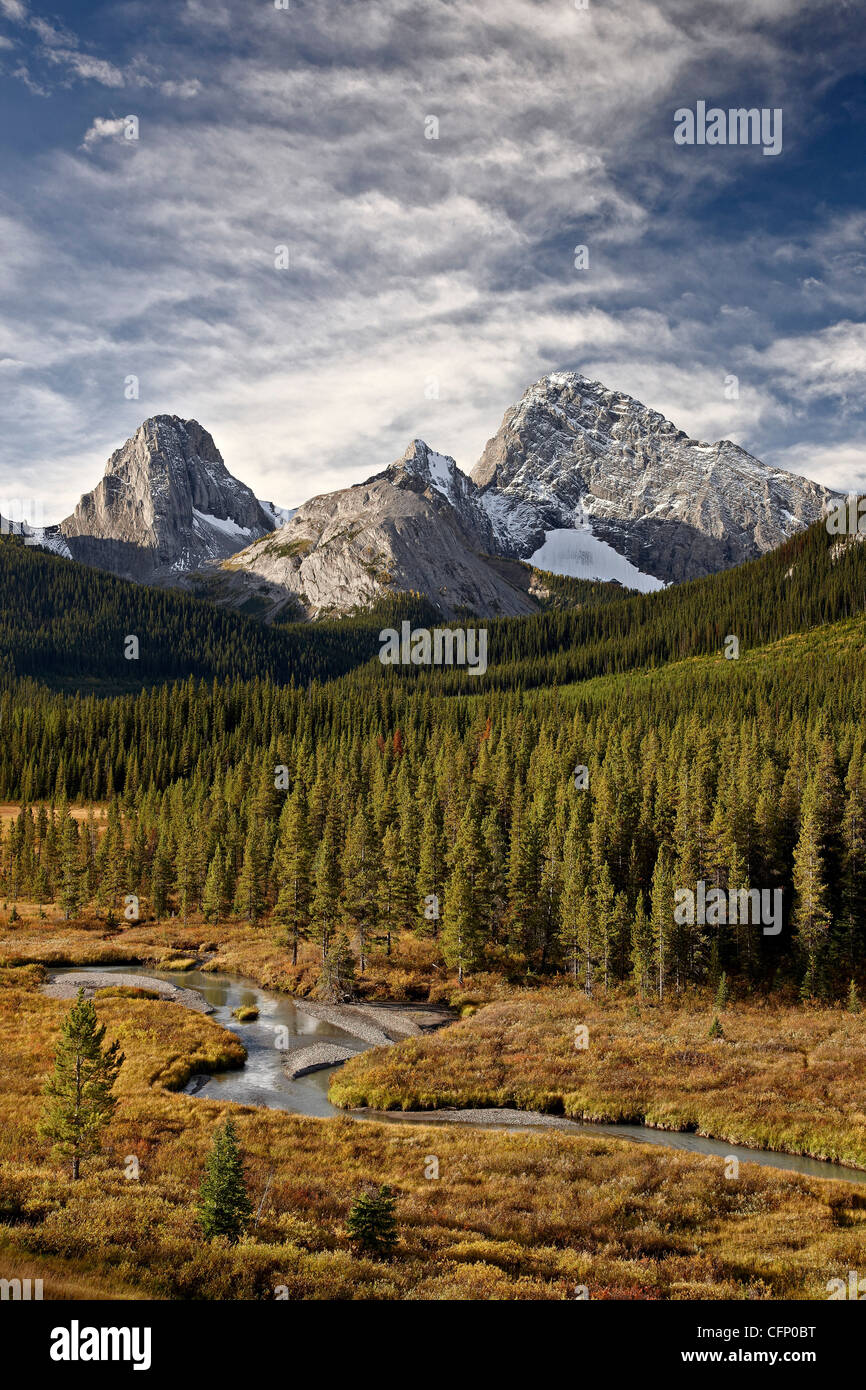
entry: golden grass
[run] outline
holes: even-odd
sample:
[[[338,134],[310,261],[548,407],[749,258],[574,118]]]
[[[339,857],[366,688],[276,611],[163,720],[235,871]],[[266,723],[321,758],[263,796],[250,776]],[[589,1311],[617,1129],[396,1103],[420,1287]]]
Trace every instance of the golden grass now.
[[[107,998],[96,1005],[110,1037],[118,1037],[127,1056],[117,1087],[120,1103],[102,1156],[85,1164],[83,1180],[73,1183],[36,1137],[42,1079],[50,1067],[55,1036],[68,1002],[47,999],[40,990],[39,966],[0,970],[0,1274],[44,1278],[48,1297],[274,1298],[284,1288],[292,1299],[569,1299],[584,1284],[593,1298],[824,1298],[827,1281],[857,1266],[866,1225],[866,1195],[853,1187],[742,1165],[738,1180],[727,1180],[721,1160],[615,1140],[548,1132],[525,1134],[307,1119],[276,1111],[233,1106],[259,1222],[236,1248],[201,1243],[193,1203],[214,1127],[226,1107],[170,1091],[191,1073],[239,1059],[238,1041],[212,1020],[176,1005],[126,997]],[[352,1250],[345,1223],[353,1200],[365,1185],[387,1181],[397,1190],[400,1243],[393,1260],[359,1258]],[[126,1179],[131,1154],[139,1160],[139,1180]],[[426,1178],[431,1155],[438,1159],[439,1179]]]
[[[177,919],[107,929],[105,921],[94,917],[66,923],[53,907],[46,908],[46,921],[38,920],[38,905],[17,903],[22,922],[0,926],[0,963],[41,962],[48,965],[143,963],[159,964],[162,969],[179,969],[179,956],[188,970],[203,954],[212,956],[203,968],[247,977],[263,987],[304,997],[313,993],[321,967],[320,949],[313,943],[301,943],[298,966],[292,967],[287,949],[277,943],[279,931],[267,923],[257,926],[235,921],[209,924],[191,920],[185,928]],[[456,986],[442,963],[436,942],[408,935],[394,942],[390,957],[383,948],[371,951],[367,972],[358,978],[359,994],[368,999],[418,1000],[443,1003],[457,996]],[[502,984],[492,975],[477,982],[481,997],[490,997]]]
[[[9,822],[17,819],[21,810],[21,802],[11,802],[7,803],[0,803],[0,820],[5,826]],[[107,819],[107,810],[105,806],[95,802],[93,809],[96,828],[101,834],[104,830]],[[89,815],[89,805],[69,805],[68,810],[71,817],[80,823],[86,823]],[[34,813],[39,804],[37,801],[34,805]]]
[[[711,1042],[706,1035],[716,1010],[694,997],[678,1004],[640,1004],[628,993],[590,1000],[570,987],[517,992],[511,999],[495,1001],[443,1031],[354,1057],[333,1077],[330,1098],[342,1106],[416,1110],[447,1106],[515,1106],[590,1120],[640,1122],[663,1129],[693,1130],[731,1142],[804,1154],[866,1168],[866,1014],[760,1003],[735,1005],[721,1012],[725,1038]],[[588,1047],[583,1051],[574,1044],[578,1024],[588,1028]]]

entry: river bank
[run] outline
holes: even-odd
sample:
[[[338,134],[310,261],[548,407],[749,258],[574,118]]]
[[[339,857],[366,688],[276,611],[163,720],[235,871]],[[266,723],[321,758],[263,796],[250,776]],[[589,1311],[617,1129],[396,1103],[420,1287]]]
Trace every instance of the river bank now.
[[[324,1005],[305,1000],[291,1000],[241,980],[210,970],[186,972],[184,979],[193,991],[201,991],[216,1020],[235,1033],[248,1051],[244,1067],[222,1074],[194,1075],[185,1086],[188,1094],[323,1117],[345,1115],[355,1119],[389,1124],[470,1126],[478,1129],[553,1130],[572,1135],[606,1135],[630,1141],[745,1162],[820,1178],[866,1184],[866,1171],[806,1155],[753,1146],[706,1134],[638,1123],[600,1123],[512,1105],[412,1108],[338,1107],[329,1102],[328,1086],[343,1064],[362,1060],[371,1047],[382,1048],[381,1031],[370,1020],[370,1013],[385,1013],[397,1033],[411,1023],[417,1043],[424,1043],[422,1019],[440,1012],[402,1006]],[[112,972],[125,981],[161,983],[158,976],[142,973],[151,967],[127,966]],[[250,1024],[238,1023],[232,1011],[242,1005],[257,1007],[260,1016]],[[92,967],[69,974],[97,978],[102,972]],[[390,1055],[380,1050],[367,1060],[377,1063]],[[351,1032],[352,1027],[364,1027],[367,1038]],[[431,1037],[442,1039],[441,1023]]]

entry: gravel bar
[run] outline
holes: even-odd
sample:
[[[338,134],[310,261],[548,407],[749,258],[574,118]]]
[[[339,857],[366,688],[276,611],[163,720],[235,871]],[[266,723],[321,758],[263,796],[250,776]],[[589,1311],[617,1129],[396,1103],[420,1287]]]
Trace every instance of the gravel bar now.
[[[332,1024],[373,1045],[386,1045],[433,1030],[453,1020],[454,1015],[446,1010],[438,1010],[426,1004],[416,1008],[400,1004],[330,1004],[294,997],[293,1002],[296,1008],[314,1017]]]
[[[121,986],[144,989],[158,993],[165,1001],[177,1003],[199,1012],[208,1014],[214,1011],[198,991],[180,987],[165,981],[142,975],[123,974],[106,972],[77,972],[73,971],[55,976],[43,989],[43,993],[50,997],[58,999],[73,999],[77,996],[79,988],[83,988],[86,999],[91,999],[97,991],[104,988]]]
[[[322,1042],[295,1049],[289,1052],[285,1060],[285,1071],[290,1078],[296,1078],[313,1071],[341,1064],[357,1054],[355,1050],[344,1045]]]

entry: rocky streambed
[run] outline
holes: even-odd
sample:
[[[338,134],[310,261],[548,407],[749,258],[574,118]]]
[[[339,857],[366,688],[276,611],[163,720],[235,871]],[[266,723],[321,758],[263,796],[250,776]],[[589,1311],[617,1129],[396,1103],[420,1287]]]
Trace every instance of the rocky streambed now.
[[[82,988],[85,998],[92,999],[101,989],[134,987],[157,993],[163,999],[203,1013],[212,1014],[213,1008],[197,990],[178,986],[171,981],[141,974],[131,983],[126,966],[119,970],[108,972],[98,968],[94,969],[87,968],[57,975],[43,987],[43,993],[57,999],[74,999]]]

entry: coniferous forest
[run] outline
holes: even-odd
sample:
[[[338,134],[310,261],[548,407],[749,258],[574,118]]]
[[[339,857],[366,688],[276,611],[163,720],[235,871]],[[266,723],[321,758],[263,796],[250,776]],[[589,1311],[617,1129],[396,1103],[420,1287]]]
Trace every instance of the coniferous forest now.
[[[371,944],[410,934],[433,941],[458,977],[493,969],[516,981],[568,975],[588,992],[624,980],[659,998],[728,973],[749,989],[795,988],[804,998],[839,999],[863,976],[866,946],[866,748],[864,744],[866,547],[829,536],[821,523],[757,562],[651,596],[597,597],[576,587],[570,608],[488,624],[489,671],[382,667],[376,656],[379,623],[405,615],[433,622],[420,599],[348,622],[272,630],[181,596],[143,589],[7,541],[0,549],[6,591],[0,645],[23,653],[0,693],[0,799],[16,805],[0,845],[4,897],[59,905],[69,918],[89,907],[115,921],[132,895],[141,918],[236,918],[274,931],[293,962],[305,941],[322,950],[345,934],[363,967]],[[767,935],[755,921],[676,921],[671,910],[676,889],[701,882],[724,891],[782,891],[782,930]],[[124,636],[162,654],[141,671],[149,683],[127,694],[96,694],[94,683],[125,679]],[[32,579],[24,605],[9,603],[10,586]]]
[[[25,1368],[201,1375],[215,1347],[222,1379],[242,1384],[298,1357],[300,1304],[334,1303],[346,1358],[379,1338],[400,1370],[420,1364],[413,1305],[458,1303],[558,1303],[535,1340],[531,1308],[514,1315],[523,1345],[558,1338],[625,1377],[708,1366],[811,1364],[825,1382],[857,1365],[856,1319],[823,1305],[866,1300],[866,211],[863,175],[865,27],[850,2],[577,0],[153,3],[0,1],[0,304],[0,1306],[16,1301]]]

